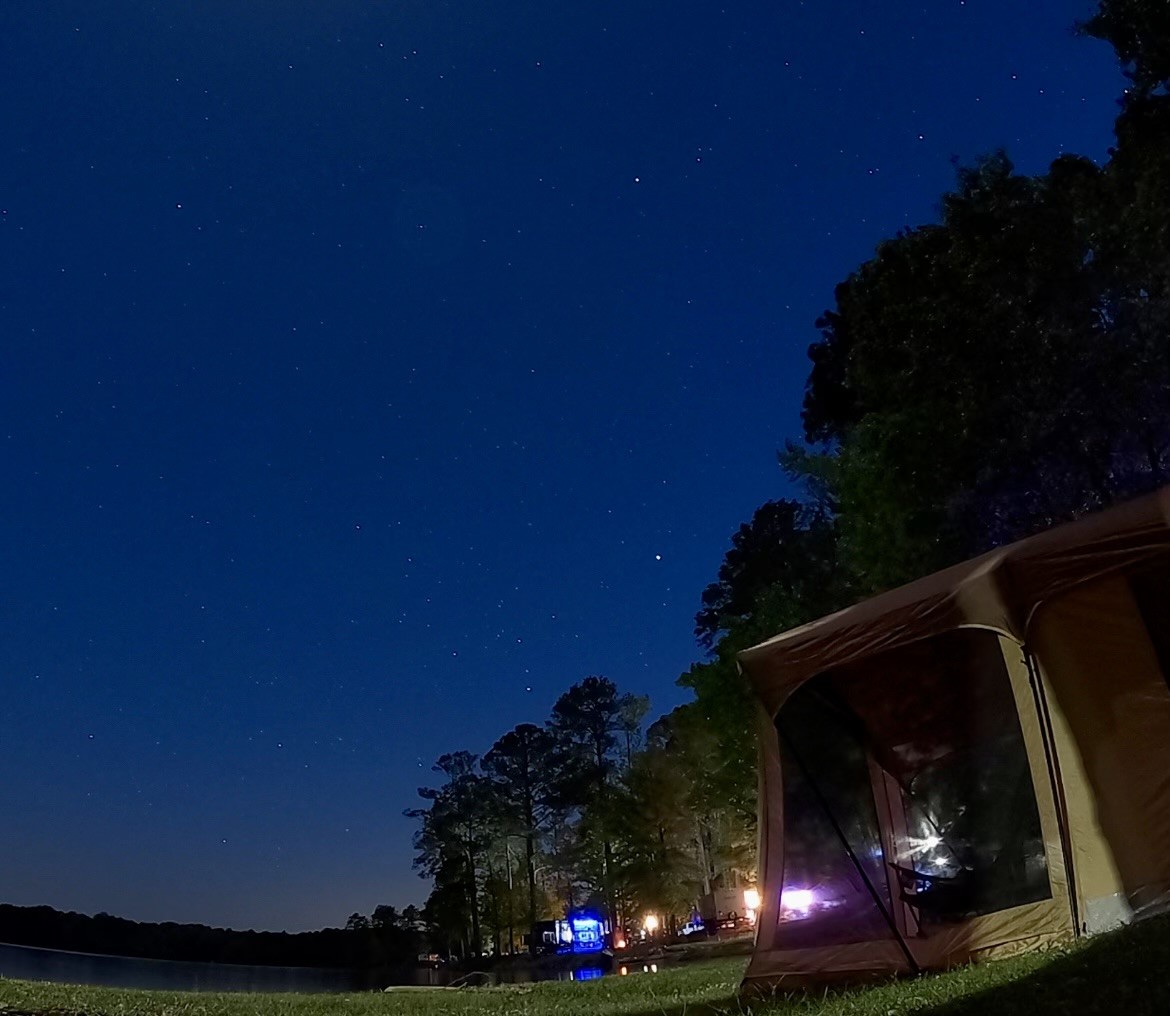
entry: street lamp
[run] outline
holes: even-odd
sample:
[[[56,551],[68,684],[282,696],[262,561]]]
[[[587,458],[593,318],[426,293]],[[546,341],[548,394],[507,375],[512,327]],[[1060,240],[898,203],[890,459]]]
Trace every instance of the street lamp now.
[[[743,896],[747,919],[750,925],[755,925],[761,902],[759,891],[753,888],[749,888],[744,891]]]

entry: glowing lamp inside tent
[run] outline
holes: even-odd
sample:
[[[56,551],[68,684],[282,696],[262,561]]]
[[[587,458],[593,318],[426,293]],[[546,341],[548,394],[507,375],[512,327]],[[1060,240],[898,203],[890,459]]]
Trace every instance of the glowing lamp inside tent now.
[[[817,903],[816,894],[810,889],[790,887],[783,890],[781,894],[781,909],[788,912],[793,917],[806,917]]]

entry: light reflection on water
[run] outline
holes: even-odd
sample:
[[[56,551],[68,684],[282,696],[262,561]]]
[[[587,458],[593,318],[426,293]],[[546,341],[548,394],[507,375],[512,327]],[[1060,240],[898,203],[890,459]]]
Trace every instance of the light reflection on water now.
[[[649,963],[647,964],[641,964],[641,970],[638,969],[639,964],[622,964],[619,968],[618,972],[620,976],[625,976],[631,973],[658,973],[658,963]]]

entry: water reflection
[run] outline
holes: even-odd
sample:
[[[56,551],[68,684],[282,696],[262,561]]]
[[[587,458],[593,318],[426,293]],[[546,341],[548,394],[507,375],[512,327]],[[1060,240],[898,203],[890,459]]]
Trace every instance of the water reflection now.
[[[361,971],[172,961],[87,954],[0,944],[0,977],[26,980],[160,990],[328,993],[380,990],[388,985],[444,986],[469,975],[464,971],[444,966]],[[539,964],[503,965],[479,975],[492,984],[525,983],[550,980],[572,982],[596,980],[609,975],[656,974],[660,964],[646,960],[629,960],[617,967],[605,961],[577,968]]]
[[[0,977],[26,980],[160,990],[330,993],[359,991],[374,987],[364,972],[344,970],[186,962],[97,955],[0,944]]]
[[[641,964],[641,970],[638,970],[636,965],[624,964],[619,967],[618,972],[620,976],[626,976],[632,973],[657,973],[659,968],[657,963]]]

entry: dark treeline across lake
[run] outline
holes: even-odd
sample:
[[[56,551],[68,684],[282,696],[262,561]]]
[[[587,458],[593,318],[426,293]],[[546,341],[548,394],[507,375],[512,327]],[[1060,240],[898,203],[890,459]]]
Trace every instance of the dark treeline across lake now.
[[[161,960],[79,953],[15,945],[0,944],[0,976],[16,979],[116,987],[187,991],[239,991],[316,993],[358,991],[378,987],[371,971],[260,965],[247,965]],[[426,983],[427,971],[421,971],[422,983]]]
[[[391,925],[356,928],[333,928],[293,933],[238,930],[195,924],[140,922],[105,914],[90,915],[61,911],[48,906],[28,907],[0,904],[0,942],[67,952],[115,955],[122,957],[242,965],[379,970],[413,964],[421,946],[421,935],[414,929]]]

